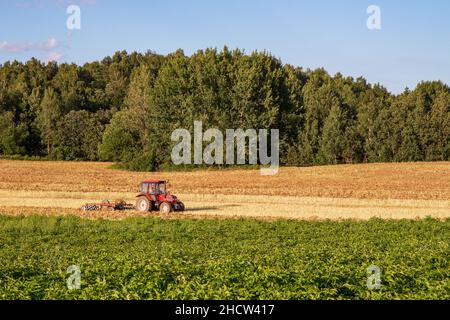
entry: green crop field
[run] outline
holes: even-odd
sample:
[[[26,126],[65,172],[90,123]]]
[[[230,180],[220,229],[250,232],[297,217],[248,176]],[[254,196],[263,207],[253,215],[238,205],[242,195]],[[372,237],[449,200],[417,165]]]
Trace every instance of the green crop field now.
[[[14,217],[0,216],[0,299],[312,299],[450,299],[450,219],[443,221],[428,219],[418,221],[404,220],[397,221],[371,220],[363,222],[348,221],[340,222],[291,221],[225,220],[166,220],[158,218],[136,218],[119,221],[87,220],[74,217]],[[381,289],[367,288],[367,267],[375,265],[381,269]],[[81,288],[72,290],[67,289],[67,281],[73,275],[66,271],[71,264],[80,268]]]

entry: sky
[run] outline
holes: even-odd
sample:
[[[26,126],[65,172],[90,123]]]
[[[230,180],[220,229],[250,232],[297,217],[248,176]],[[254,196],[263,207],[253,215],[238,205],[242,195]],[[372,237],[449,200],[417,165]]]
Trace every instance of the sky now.
[[[266,50],[287,63],[307,69],[323,67],[331,74],[339,72],[346,76],[358,77],[362,76],[372,83],[380,83],[394,93],[401,93],[406,87],[413,89],[421,80],[441,80],[450,85],[450,1],[446,0],[339,0],[142,0],[1,0],[0,5],[0,63],[11,60],[28,61],[32,56],[44,61],[73,62],[81,64],[113,55],[118,50],[145,52],[151,50],[165,55],[180,48],[187,54],[209,47],[223,48],[226,44],[230,49],[239,48],[250,54],[254,50]],[[66,13],[69,5],[77,5],[80,10],[80,29],[67,28],[67,20],[74,22],[73,11]],[[380,29],[368,29],[367,20],[373,21],[373,11],[367,12],[370,5],[376,5],[380,10]]]

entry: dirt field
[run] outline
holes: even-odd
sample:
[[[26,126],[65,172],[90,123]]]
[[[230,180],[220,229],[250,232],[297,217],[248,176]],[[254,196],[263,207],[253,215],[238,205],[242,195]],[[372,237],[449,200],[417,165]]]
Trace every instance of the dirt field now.
[[[435,217],[440,218],[450,218],[450,162],[430,163],[374,164],[348,165],[301,168],[281,168],[279,174],[274,176],[261,176],[258,170],[233,170],[160,173],[139,173],[108,169],[110,163],[64,162],[33,162],[0,160],[0,214],[75,214],[90,217],[120,218],[143,215],[137,212],[94,212],[82,213],[78,208],[86,202],[98,202],[105,199],[123,198],[134,203],[137,186],[141,180],[157,178],[170,179],[170,189],[184,201],[188,211],[171,217],[237,217],[248,216],[264,218],[322,219],[367,219],[373,217],[390,219]]]

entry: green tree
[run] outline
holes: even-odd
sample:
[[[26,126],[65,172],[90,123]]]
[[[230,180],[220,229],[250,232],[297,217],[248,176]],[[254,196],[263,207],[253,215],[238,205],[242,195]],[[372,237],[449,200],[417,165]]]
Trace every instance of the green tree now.
[[[335,88],[330,77],[323,69],[319,69],[312,72],[307,73],[308,79],[302,90],[305,110],[305,117],[304,124],[299,133],[299,164],[308,165],[326,162],[321,157],[319,152],[321,143],[323,126],[332,106],[339,106],[341,103],[341,99]]]
[[[155,121],[154,116],[158,116],[157,111],[151,108],[150,93],[153,80],[150,73],[150,69],[147,65],[142,65],[134,71],[127,95],[125,99],[125,107],[120,111],[115,114],[110,124],[106,128],[100,148],[100,158],[104,160],[109,160],[121,162],[133,163],[133,169],[154,169],[156,165],[147,159],[152,159],[151,153],[158,149],[149,149],[149,143],[152,130],[151,124]]]
[[[322,158],[326,160],[326,163],[335,164],[344,162],[348,163],[352,163],[354,159],[356,151],[356,147],[355,143],[357,143],[355,137],[356,131],[351,120],[348,118],[348,114],[339,107],[335,105],[331,109],[329,114],[324,124],[320,152]]]
[[[78,111],[71,111],[61,119],[58,127],[53,155],[58,159],[71,160],[77,159],[94,160],[98,160],[98,150],[101,142],[105,124],[102,120],[100,115],[98,114],[91,113],[85,110]]]
[[[426,160],[435,160],[446,161],[450,159],[450,92],[441,92],[436,98],[431,108],[431,113],[429,118],[431,130],[429,138],[429,144],[426,153]]]
[[[50,155],[57,136],[58,122],[61,117],[61,112],[60,103],[58,97],[52,87],[45,90],[45,91],[36,120],[37,122],[37,126],[41,133],[42,140],[46,144],[47,148],[47,154]]]
[[[0,114],[0,154],[9,155],[21,155],[25,154],[26,150],[25,146],[25,142],[28,136],[28,133],[25,126],[22,124],[16,124],[14,120],[14,116],[12,112],[8,111]]]
[[[389,137],[390,109],[392,102],[392,95],[384,88],[376,84],[374,87],[368,89],[361,95],[357,115],[357,130],[362,146],[362,160],[366,162],[388,161],[392,158],[388,151]]]

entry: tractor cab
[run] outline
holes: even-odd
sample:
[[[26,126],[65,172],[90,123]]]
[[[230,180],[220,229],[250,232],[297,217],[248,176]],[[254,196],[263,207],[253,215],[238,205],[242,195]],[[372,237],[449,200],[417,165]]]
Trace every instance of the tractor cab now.
[[[154,195],[165,194],[166,192],[166,181],[160,180],[148,180],[150,181],[145,181],[140,183],[139,188],[139,192],[142,194],[149,194]]]
[[[168,213],[172,211],[184,211],[184,204],[174,195],[167,190],[167,186],[168,182],[164,180],[148,180],[146,181],[142,181],[139,185],[139,195],[138,193],[137,198],[136,206],[137,210],[145,212],[156,210],[158,210],[164,213]]]

